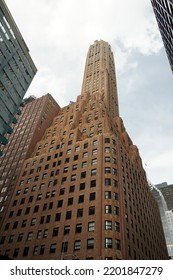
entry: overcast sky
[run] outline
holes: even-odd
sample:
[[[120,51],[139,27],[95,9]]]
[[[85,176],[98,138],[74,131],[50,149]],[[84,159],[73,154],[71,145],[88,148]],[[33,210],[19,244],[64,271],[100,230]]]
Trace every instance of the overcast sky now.
[[[110,44],[114,53],[117,77],[120,113],[128,133],[134,144],[138,146],[143,163],[149,179],[154,184],[165,182],[173,184],[173,100],[173,77],[153,12],[150,0],[28,0],[5,0],[27,44],[38,71],[26,95],[34,95],[39,97],[49,92],[55,99],[60,106],[65,106],[71,101],[75,101],[81,90],[82,81],[86,56],[89,46],[96,40],[105,40]]]

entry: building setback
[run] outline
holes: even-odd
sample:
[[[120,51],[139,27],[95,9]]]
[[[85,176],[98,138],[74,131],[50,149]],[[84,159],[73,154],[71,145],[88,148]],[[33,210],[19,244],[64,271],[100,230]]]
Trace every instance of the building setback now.
[[[173,0],[151,0],[151,1],[156,18],[160,31],[165,48],[168,58],[172,70],[173,72]]]
[[[109,44],[101,40],[90,46],[87,56],[81,93],[76,100],[60,110],[49,128],[47,128],[41,140],[37,142],[33,152],[24,162],[0,232],[1,237],[0,254],[13,259],[158,259],[167,259],[168,255],[158,207],[156,202],[151,193],[137,148],[132,142],[126,131],[122,120],[119,115],[115,71],[113,55]]]
[[[8,207],[10,200],[18,179],[24,160],[30,157],[36,144],[42,137],[44,133],[46,128],[50,126],[53,119],[58,113],[60,108],[50,94],[46,94],[46,95],[40,98],[36,99],[34,97],[30,97],[24,100],[25,107],[21,108],[22,114],[18,118],[18,122],[14,126],[14,133],[8,136],[9,144],[3,147],[3,155],[0,159],[0,227]]]
[[[12,133],[13,131],[11,124],[16,122],[16,114],[20,114],[19,108],[22,102],[24,96],[31,82],[37,71],[35,66],[29,53],[28,47],[25,43],[23,38],[11,14],[6,5],[4,0],[1,0],[0,3],[0,144],[4,145],[8,143],[6,133]],[[2,151],[0,149],[0,155],[2,155]]]

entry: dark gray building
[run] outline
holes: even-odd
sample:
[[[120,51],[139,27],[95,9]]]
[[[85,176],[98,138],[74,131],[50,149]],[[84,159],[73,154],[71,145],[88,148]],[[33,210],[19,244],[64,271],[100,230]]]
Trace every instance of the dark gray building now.
[[[5,138],[6,133],[12,133],[13,131],[11,124],[16,122],[15,114],[20,114],[19,108],[25,94],[31,82],[37,71],[29,52],[28,48],[9,10],[4,1],[5,0],[0,0],[0,145],[8,144],[8,140]],[[0,151],[0,155],[2,155],[1,149]]]
[[[166,51],[170,64],[170,65],[173,72],[173,0],[151,0],[151,1],[154,11],[157,21],[160,31],[163,41]]]
[[[169,185],[165,182],[164,183],[158,184],[156,186],[162,193],[166,202],[168,210],[172,210],[173,208],[173,184]]]

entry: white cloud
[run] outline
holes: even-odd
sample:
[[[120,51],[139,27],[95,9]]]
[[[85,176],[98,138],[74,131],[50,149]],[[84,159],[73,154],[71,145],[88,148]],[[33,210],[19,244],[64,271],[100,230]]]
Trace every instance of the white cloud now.
[[[70,100],[75,100],[81,89],[85,59],[88,48],[96,39],[102,39],[109,42],[114,53],[115,59],[120,106],[120,111],[123,117],[131,138],[141,151],[142,158],[151,163],[152,168],[150,173],[155,182],[164,181],[169,177],[169,183],[173,183],[173,171],[170,172],[171,159],[169,152],[171,146],[167,144],[167,135],[171,138],[173,134],[169,124],[173,122],[173,118],[170,109],[170,105],[173,101],[172,96],[173,87],[172,83],[169,65],[165,56],[160,59],[161,51],[163,45],[161,39],[151,5],[150,0],[52,0],[5,0],[30,50],[31,55],[38,69],[38,72],[26,95],[34,94],[40,96],[48,92],[51,93],[61,107],[67,105]],[[169,163],[169,175],[166,171],[167,159]],[[159,125],[163,128],[159,130]],[[162,162],[162,167],[158,166]]]

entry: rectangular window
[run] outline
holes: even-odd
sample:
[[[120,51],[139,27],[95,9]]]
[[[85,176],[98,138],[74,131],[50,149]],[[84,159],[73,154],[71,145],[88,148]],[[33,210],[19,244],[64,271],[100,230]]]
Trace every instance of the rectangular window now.
[[[66,219],[71,219],[72,213],[72,211],[67,211],[66,214]]]
[[[90,232],[95,230],[95,223],[96,222],[92,221],[88,223],[88,231]]]
[[[121,241],[118,239],[116,239],[115,242],[115,249],[117,250],[121,250]]]
[[[90,208],[89,206],[89,215],[94,215],[95,213],[95,206],[91,206]]]
[[[74,243],[74,250],[80,250],[81,242],[80,240],[76,240]]]
[[[49,253],[51,254],[56,252],[56,243],[54,243],[50,245],[50,248]]]
[[[112,206],[110,205],[105,205],[105,214],[111,214],[112,212]]]
[[[94,192],[92,193],[90,193],[90,197],[89,200],[91,201],[95,200],[96,196],[96,193]]]
[[[110,221],[106,220],[105,223],[105,230],[112,230],[112,221]]]
[[[52,236],[55,237],[53,236],[58,236],[59,229],[60,228],[56,227],[52,229],[54,230],[53,231]]]
[[[77,224],[76,227],[76,233],[81,233],[82,231],[82,224]]]
[[[112,247],[112,238],[105,238],[105,248],[107,249],[111,249]]]
[[[70,225],[68,225],[64,227],[64,235],[66,235],[70,233]]]
[[[78,203],[83,203],[84,201],[84,195],[80,195],[78,199]]]
[[[94,247],[94,239],[92,238],[90,239],[88,239],[87,242],[87,249],[93,249]]]

